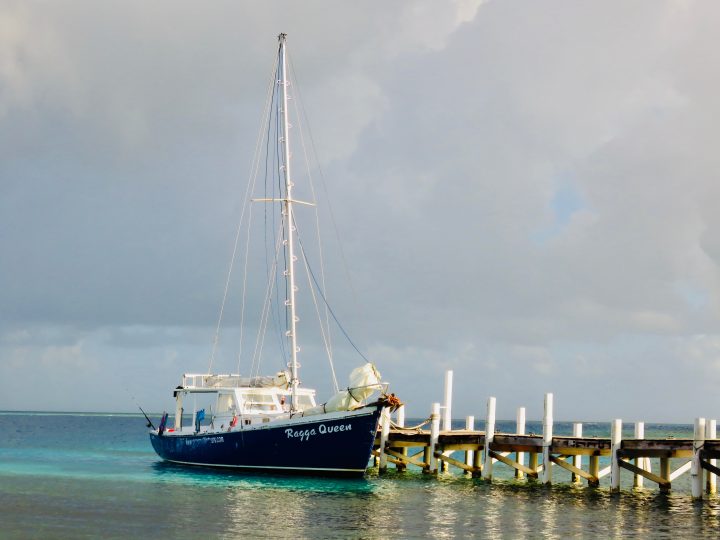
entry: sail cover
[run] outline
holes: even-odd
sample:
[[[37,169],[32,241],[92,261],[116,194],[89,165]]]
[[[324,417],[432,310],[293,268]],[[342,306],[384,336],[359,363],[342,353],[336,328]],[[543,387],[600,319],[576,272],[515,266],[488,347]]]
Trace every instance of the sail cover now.
[[[375,391],[380,389],[381,376],[374,364],[369,362],[364,365],[354,369],[350,375],[348,388],[338,393],[324,404],[304,410],[303,416],[318,414],[325,412],[346,411],[352,410],[362,406],[362,402],[371,396]]]

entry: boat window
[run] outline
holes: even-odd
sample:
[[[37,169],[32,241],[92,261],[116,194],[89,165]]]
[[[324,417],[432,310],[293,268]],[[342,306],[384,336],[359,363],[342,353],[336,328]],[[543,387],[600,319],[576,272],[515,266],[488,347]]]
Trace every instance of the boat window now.
[[[275,402],[272,395],[256,393],[248,393],[243,396],[245,407],[249,409],[272,410],[276,409]]]
[[[301,409],[309,408],[314,406],[313,400],[312,400],[311,396],[307,395],[298,395],[298,407]]]
[[[219,414],[235,410],[234,403],[233,394],[220,394],[218,397],[217,407],[217,411]]]

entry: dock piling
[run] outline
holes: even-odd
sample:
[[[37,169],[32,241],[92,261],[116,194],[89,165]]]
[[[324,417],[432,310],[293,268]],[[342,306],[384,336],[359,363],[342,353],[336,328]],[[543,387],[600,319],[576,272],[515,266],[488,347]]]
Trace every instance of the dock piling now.
[[[472,450],[466,450],[465,455],[465,464],[470,467],[473,467],[474,451]],[[474,431],[474,416],[466,416],[466,423],[465,427],[466,431]],[[471,474],[466,469],[463,474]]]
[[[717,476],[709,470],[706,473],[706,492],[709,494],[715,494],[717,491]],[[713,440],[717,438],[716,429],[716,419],[708,419],[706,423],[706,440]],[[717,465],[717,460],[713,458],[709,460],[709,464],[714,467]]]
[[[599,474],[600,470],[599,463],[599,455],[594,454],[589,456],[589,473],[593,478],[595,480],[588,480],[588,485],[591,487],[599,487]]]
[[[644,439],[644,422],[635,422],[634,429],[634,439]],[[644,477],[638,474],[634,474],[633,479],[633,488],[642,488],[644,484]],[[641,469],[646,470],[646,458],[642,457],[635,458],[635,465]]]
[[[620,458],[619,453],[621,447],[622,433],[622,419],[614,419],[611,425],[611,435],[610,439],[611,449],[611,465],[610,469],[611,491],[619,491],[620,487],[620,466],[619,462]]]
[[[549,485],[552,481],[552,464],[550,460],[550,449],[552,445],[553,431],[553,393],[546,393],[544,401],[543,430],[543,442],[542,446],[543,456],[543,460],[542,483]]]
[[[380,420],[381,424],[381,434],[379,452],[379,463],[378,468],[380,473],[387,471],[387,458],[386,449],[390,427],[390,411],[386,406],[382,411]]]
[[[693,443],[693,453],[691,469],[691,490],[693,499],[702,499],[703,493],[703,469],[701,465],[701,454],[705,441],[706,422],[704,418],[700,417],[695,419]]]
[[[442,431],[451,431],[452,427],[452,401],[453,379],[453,370],[449,370],[445,372],[444,391],[444,401],[443,414]]]
[[[434,454],[438,443],[440,430],[440,403],[433,403],[431,417],[430,445],[427,447],[425,464],[427,464],[427,472],[431,474],[436,474],[438,467],[438,461]]]
[[[491,446],[494,438],[495,430],[495,423],[496,401],[496,397],[489,397],[487,401],[486,426],[485,431],[485,439],[483,457],[483,472],[487,481],[492,481],[493,471],[493,459],[491,453]]]
[[[445,374],[444,391],[444,399],[442,425],[442,431],[452,431],[452,404],[453,370],[447,370]],[[449,464],[446,460],[440,460],[439,467],[440,471],[445,472],[449,470]],[[449,453],[445,454],[449,456]]]
[[[518,435],[525,435],[526,413],[525,407],[520,407],[517,409],[516,420],[516,431]],[[516,461],[521,464],[524,464],[524,452],[516,452]],[[515,478],[522,478],[525,474],[519,469],[515,469]]]
[[[573,437],[582,437],[582,423],[573,423]],[[573,464],[577,469],[582,469],[582,455],[578,454],[573,457]],[[571,481],[575,484],[581,484],[581,477],[573,472],[571,475]]]

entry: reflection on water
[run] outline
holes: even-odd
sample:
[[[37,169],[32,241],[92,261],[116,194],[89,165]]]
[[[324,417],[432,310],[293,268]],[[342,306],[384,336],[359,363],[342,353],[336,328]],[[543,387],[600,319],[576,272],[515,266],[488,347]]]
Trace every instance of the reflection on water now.
[[[665,494],[651,488],[612,494],[605,488],[595,489],[559,484],[548,487],[532,482],[504,479],[498,466],[499,479],[492,484],[453,473],[434,478],[412,471],[382,475],[372,473],[364,480],[347,480],[256,474],[183,466],[161,462],[150,449],[147,437],[136,418],[53,417],[54,429],[50,430],[36,417],[0,416],[0,503],[0,538],[132,537],[200,538],[273,537],[312,538],[569,538],[632,538],[717,537],[720,526],[720,500],[716,495],[700,502],[692,502],[686,489]]]

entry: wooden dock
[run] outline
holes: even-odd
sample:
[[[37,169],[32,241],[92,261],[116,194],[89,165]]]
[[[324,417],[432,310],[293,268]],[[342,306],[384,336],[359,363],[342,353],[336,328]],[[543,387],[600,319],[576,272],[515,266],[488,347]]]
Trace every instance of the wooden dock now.
[[[387,409],[383,414],[373,453],[379,472],[385,472],[390,462],[401,472],[411,465],[428,474],[436,474],[453,466],[470,476],[492,481],[494,465],[499,463],[511,469],[515,477],[548,485],[553,482],[553,469],[560,468],[569,472],[572,483],[586,482],[589,487],[599,487],[601,477],[610,476],[610,491],[620,491],[622,474],[631,475],[635,489],[643,486],[644,479],[653,482],[663,491],[671,490],[673,480],[689,472],[692,497],[700,500],[704,493],[715,494],[719,472],[716,459],[720,459],[720,442],[716,434],[716,421],[696,418],[693,439],[656,439],[644,437],[644,423],[636,422],[633,439],[622,439],[622,420],[616,419],[612,422],[610,437],[582,437],[582,424],[574,423],[572,436],[553,436],[553,394],[545,394],[542,434],[525,434],[525,408],[518,409],[515,433],[495,433],[495,397],[488,398],[484,431],[474,430],[474,417],[467,417],[465,429],[451,430],[452,371],[447,373],[445,388],[445,406],[434,402],[430,417],[419,426],[405,427],[405,407],[400,408],[392,415]],[[680,459],[685,462],[671,471],[671,459]],[[608,465],[601,470],[600,464],[602,456]],[[658,470],[653,471],[652,458]],[[445,413],[441,419],[441,408]]]

